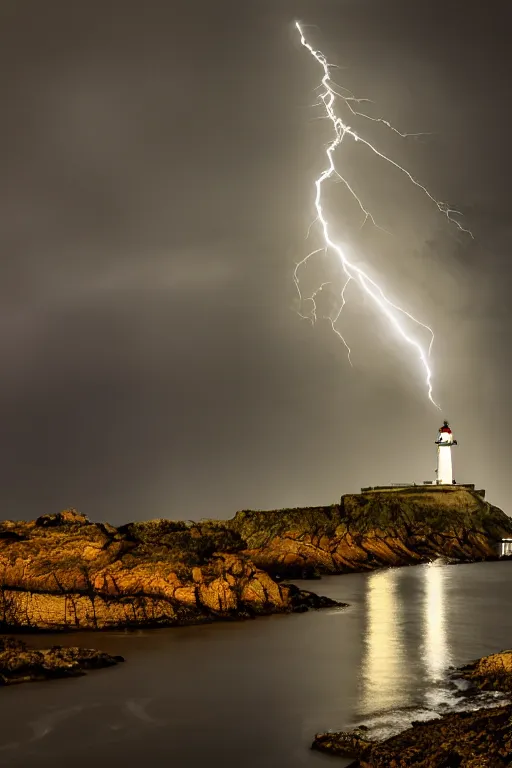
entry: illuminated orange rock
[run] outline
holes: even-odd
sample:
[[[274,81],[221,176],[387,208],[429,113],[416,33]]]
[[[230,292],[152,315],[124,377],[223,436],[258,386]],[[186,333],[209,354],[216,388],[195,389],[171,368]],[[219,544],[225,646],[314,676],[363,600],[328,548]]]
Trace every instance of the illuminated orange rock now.
[[[11,628],[64,629],[99,629],[108,627],[173,625],[291,611],[335,603],[304,592],[293,586],[278,585],[268,574],[258,569],[241,551],[245,546],[239,535],[219,524],[196,525],[164,520],[131,524],[120,528],[94,523],[71,509],[56,515],[46,515],[33,522],[0,522],[0,625]]]

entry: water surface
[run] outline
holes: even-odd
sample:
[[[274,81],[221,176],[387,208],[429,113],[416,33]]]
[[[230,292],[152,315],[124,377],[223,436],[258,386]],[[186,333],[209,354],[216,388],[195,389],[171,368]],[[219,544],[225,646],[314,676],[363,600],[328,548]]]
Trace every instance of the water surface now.
[[[56,643],[94,647],[127,657],[126,664],[75,679],[21,685],[1,690],[0,766],[47,768],[69,764],[76,768],[128,766],[201,768],[205,766],[291,768],[349,764],[308,750],[315,732],[367,723],[377,735],[386,735],[414,720],[451,710],[458,702],[446,679],[446,668],[512,645],[512,561],[454,566],[420,566],[325,578],[301,585],[351,604],[350,608],[195,627],[125,633],[85,633],[27,638],[41,647]]]

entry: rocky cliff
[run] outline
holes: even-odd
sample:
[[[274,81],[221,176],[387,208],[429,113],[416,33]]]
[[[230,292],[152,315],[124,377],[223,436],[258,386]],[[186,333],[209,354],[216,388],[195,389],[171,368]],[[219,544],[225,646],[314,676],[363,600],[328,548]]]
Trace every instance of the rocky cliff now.
[[[412,487],[398,490],[377,491],[343,496],[339,505],[270,511],[242,511],[225,524],[247,543],[245,552],[257,566],[276,576],[296,578],[310,575],[368,570],[384,566],[396,566],[424,562],[441,555],[462,562],[497,556],[496,542],[503,538],[512,536],[512,519],[499,509],[486,502],[479,493],[463,487]]]
[[[54,515],[47,515],[30,522],[0,522],[0,627],[50,630],[99,629],[111,627],[181,625],[221,618],[238,618],[272,613],[303,610],[335,603],[289,585],[279,585],[266,573],[260,570],[241,551],[246,545],[235,531],[223,527],[162,520],[131,524],[118,528],[105,524],[92,523],[73,509]]]

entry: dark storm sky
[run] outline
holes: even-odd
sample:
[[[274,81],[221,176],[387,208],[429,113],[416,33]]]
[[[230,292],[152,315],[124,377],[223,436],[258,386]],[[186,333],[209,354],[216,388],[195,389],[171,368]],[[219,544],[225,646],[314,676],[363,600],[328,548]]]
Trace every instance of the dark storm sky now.
[[[4,0],[0,12],[0,80],[2,91],[0,201],[1,517],[22,519],[74,505],[92,518],[120,523],[129,519],[229,517],[238,509],[329,503],[365,484],[430,479],[435,465],[434,438],[442,416],[450,420],[458,439],[455,478],[485,487],[492,502],[512,511],[509,475],[511,302],[510,298],[511,198],[509,3],[469,4],[391,0],[184,2],[90,0],[86,2]],[[294,19],[304,22],[312,42],[343,68],[335,75],[344,85],[376,101],[372,114],[382,114],[404,131],[431,131],[431,137],[404,142],[375,124],[354,125],[426,183],[437,197],[459,206],[475,235],[474,242],[446,223],[430,202],[394,171],[352,144],[339,155],[348,176],[391,236],[360,225],[360,215],[338,184],[329,189],[329,212],[355,257],[436,331],[434,385],[443,415],[429,405],[418,364],[353,289],[342,326],[353,349],[354,369],[325,322],[313,328],[297,316],[292,275],[293,264],[319,243],[314,233],[304,242],[312,211],[313,178],[320,171],[329,128],[312,106],[319,70],[296,38]]]

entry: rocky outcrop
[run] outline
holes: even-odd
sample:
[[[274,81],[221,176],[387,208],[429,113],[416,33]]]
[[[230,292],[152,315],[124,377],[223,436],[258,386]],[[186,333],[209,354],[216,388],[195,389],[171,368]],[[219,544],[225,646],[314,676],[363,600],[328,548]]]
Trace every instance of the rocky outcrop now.
[[[276,576],[292,578],[309,577],[319,574],[339,573],[368,570],[384,566],[396,566],[424,562],[442,556],[458,561],[473,561],[497,556],[496,542],[512,534],[512,519],[503,512],[485,501],[479,493],[460,487],[442,487],[426,488],[421,486],[397,490],[376,491],[343,496],[340,504],[324,507],[270,511],[242,511],[225,524],[247,542],[245,552],[257,566]]]
[[[502,768],[512,764],[512,705],[508,704],[497,708],[450,714],[431,721],[414,723],[411,728],[382,742],[369,741],[363,726],[352,732],[342,732],[317,734],[313,743],[312,748],[334,755],[355,758],[352,768]],[[497,689],[508,693],[512,692],[512,651],[505,651],[475,661],[458,671],[458,676],[464,677],[481,689]]]
[[[481,658],[461,668],[458,672],[458,676],[465,678],[478,688],[482,690],[498,690],[512,695],[512,651],[508,650]]]
[[[116,528],[107,524],[92,523],[74,510],[67,510],[57,515],[46,515],[30,522],[0,522],[0,627],[49,630],[98,629],[114,627],[182,625],[216,619],[241,618],[280,612],[299,611],[336,603],[303,591],[292,585],[279,585],[266,573],[258,569],[242,551],[246,544],[235,531],[221,526],[160,520],[132,524]]]
[[[0,636],[0,685],[9,685],[18,683],[84,675],[86,670],[96,669],[112,666],[125,660],[120,656],[112,656],[106,653],[91,649],[55,646],[47,649],[38,650],[30,648],[24,643],[14,638]]]

